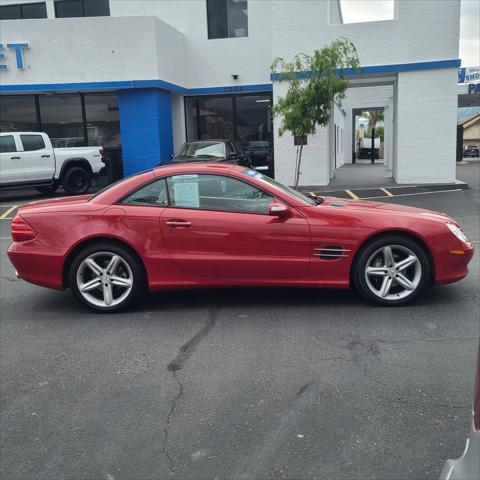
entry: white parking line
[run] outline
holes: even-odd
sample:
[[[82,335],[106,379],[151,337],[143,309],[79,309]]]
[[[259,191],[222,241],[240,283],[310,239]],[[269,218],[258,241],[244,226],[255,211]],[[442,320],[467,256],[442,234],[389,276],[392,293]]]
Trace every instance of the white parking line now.
[[[421,195],[440,193],[445,193],[462,191],[465,189],[455,189],[451,190],[442,190],[426,192],[407,193],[403,194],[396,194],[392,197],[379,196],[367,197],[361,197],[361,199],[365,200],[379,198],[391,198],[393,199],[397,197]]]
[[[5,211],[1,216],[0,214],[0,218],[1,220],[8,219],[10,218],[7,216],[19,207],[19,205],[14,205]]]

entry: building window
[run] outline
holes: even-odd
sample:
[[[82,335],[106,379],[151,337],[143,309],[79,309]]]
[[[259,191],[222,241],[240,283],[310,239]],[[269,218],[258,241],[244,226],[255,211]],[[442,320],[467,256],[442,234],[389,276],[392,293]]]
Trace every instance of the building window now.
[[[272,96],[270,92],[260,93],[214,96],[185,97],[185,108],[187,141],[215,139],[221,139],[238,141],[244,150],[250,155],[253,165],[268,176],[273,176],[273,132],[271,111],[272,101]]]
[[[225,38],[248,37],[248,5],[247,0],[207,0],[208,39],[214,39]]]
[[[346,24],[355,23],[374,22],[392,20],[396,18],[396,0],[330,0],[330,24]]]
[[[0,20],[17,19],[28,19],[47,18],[46,2],[35,2],[37,3],[14,4],[8,5],[4,5],[0,6]]]
[[[86,146],[82,114],[81,99],[79,94],[66,94],[64,95],[43,95],[39,97],[40,111],[42,130],[49,135],[54,147],[77,147]]]
[[[56,18],[83,17],[110,16],[109,0],[55,0],[55,14]]]
[[[102,146],[106,147],[117,146],[121,145],[120,136],[120,122],[119,115],[118,98],[117,94],[110,94],[85,94],[84,98],[86,121],[87,137],[88,145],[95,146]]]
[[[38,119],[36,107],[35,97],[32,95],[6,96],[1,95],[0,98],[0,131],[3,132],[26,131],[39,131]]]

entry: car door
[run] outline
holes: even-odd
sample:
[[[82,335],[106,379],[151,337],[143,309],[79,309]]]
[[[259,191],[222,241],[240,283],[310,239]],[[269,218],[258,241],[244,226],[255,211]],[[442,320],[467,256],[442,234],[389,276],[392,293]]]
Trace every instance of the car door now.
[[[26,134],[20,134],[20,139],[23,150],[22,155],[25,174],[25,181],[36,182],[48,181],[52,180],[55,172],[55,162],[53,148],[46,144],[44,138],[41,134],[30,133]]]
[[[8,134],[0,135],[0,184],[9,184],[20,183],[24,181],[24,171],[22,155],[19,151],[19,144],[18,146],[14,133]]]
[[[184,273],[197,277],[222,278],[299,278],[307,275],[310,259],[310,232],[306,219],[293,208],[290,217],[281,219],[268,214],[270,205],[275,200],[272,196],[250,184],[228,176],[207,174],[187,174],[168,177],[169,206],[160,215],[160,226],[165,244],[173,262]]]

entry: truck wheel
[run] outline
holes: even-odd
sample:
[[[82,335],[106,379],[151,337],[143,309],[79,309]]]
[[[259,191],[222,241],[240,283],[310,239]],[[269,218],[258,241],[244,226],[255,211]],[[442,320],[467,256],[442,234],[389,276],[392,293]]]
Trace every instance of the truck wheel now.
[[[37,191],[38,191],[43,194],[51,194],[55,192],[59,187],[59,183],[60,182],[56,181],[50,185],[46,186],[42,186],[36,187]]]
[[[89,190],[91,182],[91,176],[85,168],[77,166],[72,168],[68,169],[63,178],[62,185],[67,194],[72,195],[78,195],[85,194]]]

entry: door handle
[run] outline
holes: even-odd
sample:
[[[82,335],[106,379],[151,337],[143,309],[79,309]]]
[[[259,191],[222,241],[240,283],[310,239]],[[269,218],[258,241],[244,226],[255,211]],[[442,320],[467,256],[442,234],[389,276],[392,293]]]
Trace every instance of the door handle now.
[[[17,160],[22,158],[19,156],[12,156],[11,159]]]
[[[44,154],[46,155],[41,155],[41,158],[50,158],[50,155],[48,154]]]
[[[184,220],[169,220],[165,222],[167,225],[173,228],[188,228],[192,226],[192,223],[188,221]]]

